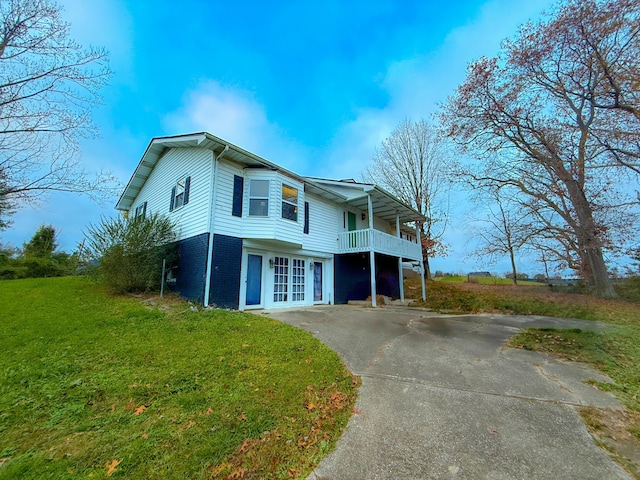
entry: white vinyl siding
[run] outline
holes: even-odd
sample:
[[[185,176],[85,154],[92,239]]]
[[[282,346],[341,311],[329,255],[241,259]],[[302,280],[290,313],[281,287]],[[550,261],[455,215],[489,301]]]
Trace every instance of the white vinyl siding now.
[[[213,156],[211,151],[200,148],[172,148],[156,164],[133,204],[137,204],[147,201],[147,215],[151,213],[157,213],[165,215],[176,224],[180,240],[207,232],[209,209],[209,197]],[[179,180],[187,177],[191,177],[190,184],[189,203],[170,213],[171,193],[173,188]]]
[[[309,204],[309,234],[303,235],[303,248],[309,250],[313,250],[332,253],[336,251],[337,246],[338,222],[341,226],[343,207],[330,202],[310,193],[305,193],[305,199]]]
[[[213,222],[213,229],[215,233],[220,234],[237,237],[242,237],[243,221],[242,217],[235,217],[232,215],[233,205],[233,196],[234,176],[244,177],[244,171],[237,164],[223,160],[218,162],[217,172],[218,178],[215,186],[214,197],[214,206],[215,212]],[[244,191],[243,202],[246,195],[248,184],[247,178],[244,181]],[[247,206],[243,204],[243,218],[247,213]]]
[[[392,224],[378,217],[376,217],[374,212],[374,229],[381,231],[390,235],[395,235],[395,224]],[[368,220],[367,222],[367,229],[368,227]]]
[[[280,240],[300,246],[302,242],[303,220],[300,205],[304,205],[304,185],[277,172],[254,169],[244,169],[234,163],[223,159],[218,163],[214,195],[214,207],[215,211],[212,224],[214,233],[249,239]],[[268,215],[263,216],[250,215],[251,187],[251,180],[265,180],[269,182]],[[283,184],[298,190],[298,221],[282,219],[282,188]],[[233,194],[234,176],[241,176],[244,180],[244,191],[242,209],[242,217],[236,217],[232,216],[233,206]]]
[[[242,238],[274,239],[276,229],[275,225],[277,216],[279,216],[279,201],[275,201],[280,197],[280,187],[276,179],[277,175],[276,172],[267,172],[259,170],[249,170],[245,172],[245,191],[243,203],[243,221]],[[250,203],[249,186],[252,180],[269,180],[269,191],[268,216],[249,216]]]
[[[282,218],[282,188],[283,184],[298,190],[298,205],[304,201],[303,190],[303,185],[277,172],[271,172],[260,170],[247,170],[244,177],[245,189],[243,212],[248,212],[243,215],[243,222],[242,237],[249,239],[278,240],[300,246],[302,242],[303,223]],[[249,189],[252,180],[269,180],[269,193],[268,216],[249,216],[251,195]]]

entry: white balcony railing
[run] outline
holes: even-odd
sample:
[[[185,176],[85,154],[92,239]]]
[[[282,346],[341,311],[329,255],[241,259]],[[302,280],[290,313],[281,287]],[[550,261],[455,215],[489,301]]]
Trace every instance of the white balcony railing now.
[[[414,259],[418,260],[422,258],[420,245],[414,242],[399,238],[374,229],[364,229],[338,233],[338,253],[355,253],[373,250],[377,252],[399,257]]]

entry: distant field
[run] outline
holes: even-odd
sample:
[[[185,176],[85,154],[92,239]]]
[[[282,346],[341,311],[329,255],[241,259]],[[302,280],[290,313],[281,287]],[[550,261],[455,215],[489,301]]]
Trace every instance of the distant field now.
[[[130,479],[305,478],[318,461],[331,450],[352,413],[358,381],[344,367],[337,355],[307,333],[263,316],[225,311],[192,312],[189,305],[181,300],[111,297],[84,278],[59,278],[0,281],[0,479],[125,478]]]
[[[468,282],[489,285],[513,285],[513,281],[510,279],[495,277],[480,277],[454,276],[449,277],[435,277],[435,281],[455,283]],[[543,283],[530,280],[518,280],[518,285],[545,286],[545,284]]]

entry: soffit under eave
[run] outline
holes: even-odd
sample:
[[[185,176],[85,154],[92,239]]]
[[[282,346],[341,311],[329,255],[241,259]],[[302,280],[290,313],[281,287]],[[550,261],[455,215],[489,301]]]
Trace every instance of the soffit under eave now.
[[[425,218],[417,212],[398,201],[392,199],[382,193],[372,189],[369,193],[371,197],[373,212],[374,216],[381,218],[394,224],[396,220],[396,215],[399,215],[401,223],[413,222],[423,220]],[[368,194],[363,196],[351,199],[344,204],[353,206],[365,212],[368,211]]]
[[[162,154],[166,150],[166,146],[153,145],[153,139],[136,168],[116,205],[116,209],[125,211],[130,209],[133,203],[158,161]]]

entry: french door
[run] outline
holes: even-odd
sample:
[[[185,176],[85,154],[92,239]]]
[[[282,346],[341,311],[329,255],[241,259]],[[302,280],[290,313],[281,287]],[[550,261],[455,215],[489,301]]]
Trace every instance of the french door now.
[[[276,256],[274,259],[273,290],[273,299],[274,303],[284,303],[288,302],[295,303],[305,303],[306,272],[305,267],[306,261],[298,258],[282,257]]]

